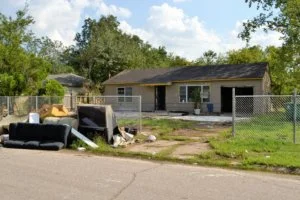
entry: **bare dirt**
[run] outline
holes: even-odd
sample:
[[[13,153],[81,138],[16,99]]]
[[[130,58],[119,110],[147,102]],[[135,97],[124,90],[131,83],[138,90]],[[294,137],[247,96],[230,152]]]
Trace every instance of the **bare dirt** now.
[[[229,129],[229,125],[225,124],[209,123],[199,123],[194,127],[183,129],[176,130],[168,134],[170,136],[183,136],[188,137],[196,141],[194,142],[184,142],[164,140],[159,140],[153,143],[141,143],[133,145],[128,147],[127,150],[133,152],[143,152],[155,154],[160,152],[168,148],[176,145],[176,149],[172,152],[171,156],[182,159],[190,158],[197,154],[199,154],[210,151],[211,147],[207,141],[210,137],[215,137]],[[146,136],[151,135],[149,134],[157,135],[156,133],[146,127],[144,127],[142,134]]]
[[[208,143],[192,142],[194,143],[190,143],[178,146],[172,154],[173,157],[182,158],[180,159],[185,159],[193,157],[196,154],[198,154],[210,151],[211,149],[210,145]]]
[[[166,149],[171,146],[180,144],[180,142],[176,141],[175,141],[160,140],[152,143],[148,143],[136,144],[129,146],[127,150],[133,152],[142,152],[154,154],[158,153],[161,151]]]

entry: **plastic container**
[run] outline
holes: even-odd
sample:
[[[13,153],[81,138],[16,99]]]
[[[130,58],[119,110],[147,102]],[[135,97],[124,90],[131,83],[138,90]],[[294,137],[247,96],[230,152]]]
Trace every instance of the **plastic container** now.
[[[213,104],[212,103],[208,103],[207,105],[207,109],[209,113],[212,113],[213,111]]]

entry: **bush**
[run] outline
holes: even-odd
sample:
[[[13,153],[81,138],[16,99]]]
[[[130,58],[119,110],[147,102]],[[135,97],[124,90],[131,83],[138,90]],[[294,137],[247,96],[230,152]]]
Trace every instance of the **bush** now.
[[[50,96],[64,96],[65,90],[64,88],[58,81],[54,80],[47,80],[47,81],[45,85],[45,94],[43,95]]]

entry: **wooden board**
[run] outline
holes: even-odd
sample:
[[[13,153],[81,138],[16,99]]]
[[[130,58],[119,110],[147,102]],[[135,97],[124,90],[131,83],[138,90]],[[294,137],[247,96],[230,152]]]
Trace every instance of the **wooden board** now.
[[[98,148],[99,146],[90,140],[82,134],[75,129],[73,127],[71,130],[71,133],[79,139],[81,140],[88,145],[93,148]]]

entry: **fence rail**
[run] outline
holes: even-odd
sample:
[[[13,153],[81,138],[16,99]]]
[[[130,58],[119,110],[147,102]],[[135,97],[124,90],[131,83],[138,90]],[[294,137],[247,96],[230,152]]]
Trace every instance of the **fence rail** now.
[[[111,105],[115,113],[118,123],[122,126],[127,126],[131,127],[136,128],[140,131],[142,130],[142,119],[141,96],[75,96],[72,95],[68,96],[59,97],[49,96],[0,96],[0,121],[8,116],[14,116],[15,118],[27,116],[31,112],[37,112],[45,105],[58,104],[62,104],[70,111],[76,112],[77,105],[84,104],[109,105]]]
[[[266,95],[244,96],[233,96],[233,116],[232,135],[239,138],[257,140],[269,140],[296,143],[300,143],[300,96],[295,94],[293,95]]]

